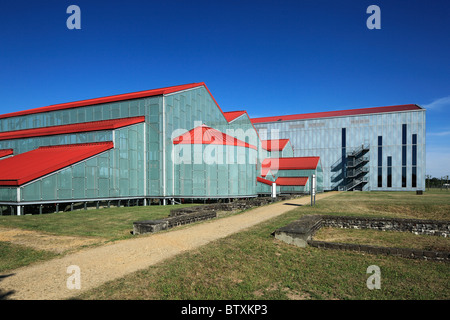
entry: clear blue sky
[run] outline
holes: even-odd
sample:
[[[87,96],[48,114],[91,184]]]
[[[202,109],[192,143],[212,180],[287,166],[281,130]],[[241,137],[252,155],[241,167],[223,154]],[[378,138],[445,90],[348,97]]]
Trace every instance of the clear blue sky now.
[[[450,0],[422,0],[344,0],[340,1],[302,0],[283,1],[249,0],[119,1],[53,0],[37,1],[3,0],[0,4],[0,114],[60,103],[195,82],[205,82],[224,111],[245,110],[253,117],[415,103],[427,108],[427,173],[436,176],[450,175]],[[381,30],[370,30],[366,27],[367,7],[374,4],[381,8]],[[66,8],[73,3],[81,8],[81,30],[68,30]]]

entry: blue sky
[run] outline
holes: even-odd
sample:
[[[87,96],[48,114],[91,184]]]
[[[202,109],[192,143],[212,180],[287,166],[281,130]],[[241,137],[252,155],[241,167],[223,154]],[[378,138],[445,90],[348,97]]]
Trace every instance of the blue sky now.
[[[73,0],[19,1],[3,0],[0,5],[0,114],[60,103],[195,82],[205,82],[224,111],[245,110],[253,117],[415,103],[427,108],[427,173],[438,177],[450,174],[450,2],[435,0],[352,0],[332,1],[312,0],[274,1],[232,0],[136,1]],[[381,8],[381,30],[370,30],[366,27],[367,7],[374,4]],[[67,7],[73,4],[81,8],[81,30],[70,30],[66,27]]]

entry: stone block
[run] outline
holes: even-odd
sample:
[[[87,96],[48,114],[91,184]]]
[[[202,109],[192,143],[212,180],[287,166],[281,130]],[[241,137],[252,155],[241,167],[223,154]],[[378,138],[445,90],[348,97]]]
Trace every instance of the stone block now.
[[[134,222],[133,225],[133,234],[136,235],[150,233],[156,232],[168,229],[169,225],[168,221],[164,220],[145,220],[147,221],[142,221]]]

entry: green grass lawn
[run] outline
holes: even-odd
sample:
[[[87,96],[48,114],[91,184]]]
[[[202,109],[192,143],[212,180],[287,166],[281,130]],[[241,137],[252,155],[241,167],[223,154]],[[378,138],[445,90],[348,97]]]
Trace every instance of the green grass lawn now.
[[[130,233],[133,229],[133,221],[160,219],[168,216],[171,209],[183,207],[192,205],[188,205],[133,207],[126,207],[85,210],[78,210],[70,212],[36,215],[12,216],[0,216],[0,227],[17,228],[42,232],[49,234],[60,235],[88,237],[97,237],[99,240],[98,244],[110,241],[134,237]],[[38,250],[23,246],[0,241],[0,272],[9,271],[16,268],[28,265],[32,263],[51,259],[59,255],[58,254],[46,251]]]
[[[130,231],[133,231],[133,222],[144,220],[152,220],[166,218],[170,214],[170,210],[193,205],[185,204],[183,205],[153,206],[113,207],[109,208],[95,209],[37,215],[11,216],[0,216],[0,227],[22,228],[22,229],[38,231],[59,235],[98,237],[110,240],[131,237]]]
[[[322,228],[313,236],[314,240],[343,243],[350,243],[386,247],[409,248],[421,250],[450,252],[450,238],[430,235],[416,235],[411,233],[392,231],[386,231],[363,229],[346,229],[328,227]]]
[[[371,299],[392,300],[419,299],[446,300],[450,298],[450,264],[442,262],[415,260],[390,256],[379,256],[361,253],[313,248],[301,248],[286,244],[275,239],[270,233],[306,214],[325,214],[377,216],[449,220],[450,192],[428,192],[423,195],[403,192],[355,192],[341,194],[318,201],[315,207],[301,206],[279,217],[240,233],[221,239],[194,251],[181,254],[158,265],[111,282],[80,296],[81,299],[242,299]],[[369,276],[366,272],[370,265],[379,265],[381,272],[381,290],[369,290],[365,284]]]
[[[324,199],[317,203],[314,211],[318,214],[346,215],[357,216],[386,217],[408,218],[415,219],[425,219],[446,220],[450,220],[450,191],[431,190],[426,192],[422,195],[418,195],[414,192],[348,192],[342,193],[337,197]]]
[[[0,273],[1,273],[39,261],[49,260],[57,256],[57,254],[47,251],[40,250],[36,250],[23,246],[0,241]]]

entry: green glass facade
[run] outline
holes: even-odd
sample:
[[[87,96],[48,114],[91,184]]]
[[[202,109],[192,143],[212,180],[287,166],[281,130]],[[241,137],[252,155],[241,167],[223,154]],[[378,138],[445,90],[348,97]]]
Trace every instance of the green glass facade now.
[[[0,140],[0,149],[13,149],[15,155],[30,151],[43,146],[48,146],[113,141],[114,148],[17,187],[4,186],[0,187],[0,202],[6,204],[20,203],[24,205],[43,203],[105,200],[112,199],[157,198],[163,199],[180,198],[252,197],[257,196],[256,181],[259,165],[265,155],[259,152],[261,143],[254,128],[246,114],[229,123],[207,89],[203,85],[195,88],[169,94],[73,108],[4,118],[0,118],[0,132],[21,130],[141,116],[145,116],[145,122],[127,126],[118,129],[5,140]],[[190,163],[178,163],[174,157],[180,150],[172,143],[175,137],[202,124],[206,125],[255,146],[257,150],[251,148],[225,145],[214,150],[208,145],[190,145],[192,157]],[[205,154],[204,160],[197,164],[194,158]],[[212,164],[207,164],[208,157],[214,160]]]

